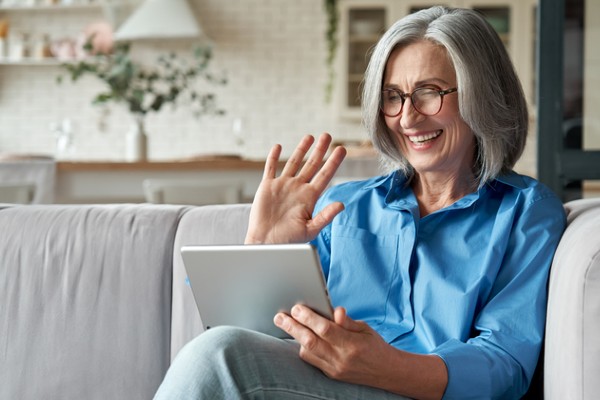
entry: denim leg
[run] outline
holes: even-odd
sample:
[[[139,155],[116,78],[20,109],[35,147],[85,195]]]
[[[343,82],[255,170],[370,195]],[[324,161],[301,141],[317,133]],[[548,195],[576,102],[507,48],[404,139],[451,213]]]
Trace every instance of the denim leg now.
[[[208,400],[263,399],[293,400],[304,399],[342,399],[397,400],[405,398],[384,391],[365,386],[345,383],[329,379],[319,370],[302,361],[298,356],[299,346],[292,340],[283,340],[255,332],[233,327],[217,327],[205,332],[189,343],[180,351],[166,375],[164,380],[155,396],[155,400],[172,399],[204,399]]]

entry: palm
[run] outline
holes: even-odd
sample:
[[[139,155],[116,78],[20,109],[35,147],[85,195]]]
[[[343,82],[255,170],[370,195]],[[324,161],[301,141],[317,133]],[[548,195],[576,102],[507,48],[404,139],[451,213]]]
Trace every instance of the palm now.
[[[276,177],[276,168],[281,150],[281,146],[276,146],[272,149],[266,162],[264,175],[255,197],[250,216],[250,220],[246,243],[278,243],[305,242],[313,239],[324,226],[332,220],[334,216],[342,210],[344,206],[339,203],[334,203],[326,207],[314,219],[312,215],[316,201],[325,189],[345,156],[345,150],[341,147],[334,150],[328,160],[322,166],[322,162],[331,140],[330,135],[324,134],[319,139],[311,155],[305,164],[301,167],[302,161],[315,140],[310,136],[305,137],[296,149],[286,164],[280,176]]]

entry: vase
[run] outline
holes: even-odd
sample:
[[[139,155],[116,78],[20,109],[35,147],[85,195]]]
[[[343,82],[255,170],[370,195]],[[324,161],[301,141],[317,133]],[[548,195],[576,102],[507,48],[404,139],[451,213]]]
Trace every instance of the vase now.
[[[126,141],[126,160],[130,162],[139,162],[147,160],[148,146],[148,138],[145,129],[143,116],[136,116],[135,120],[127,134]]]

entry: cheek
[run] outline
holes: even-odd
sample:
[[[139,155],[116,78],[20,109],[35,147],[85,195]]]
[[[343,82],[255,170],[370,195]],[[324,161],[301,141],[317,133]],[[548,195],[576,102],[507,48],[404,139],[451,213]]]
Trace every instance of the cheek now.
[[[396,117],[388,117],[382,114],[382,116],[384,123],[388,130],[395,131],[396,131],[395,127],[397,126],[397,122],[398,118]]]
[[[475,149],[475,139],[474,135],[470,129],[466,124],[462,123],[457,123],[452,125],[450,139],[451,137],[451,144],[453,148],[460,152],[469,154],[471,149]]]
[[[400,126],[400,117],[389,117],[383,116],[383,120],[387,129],[387,133],[390,138],[396,147],[402,145],[399,139],[401,135],[399,132],[401,131]]]
[[[402,137],[402,133],[403,129],[402,129],[400,120],[402,119],[399,116],[395,117],[385,117],[384,115],[383,120],[387,129],[387,133],[396,146],[401,142],[400,137]]]
[[[471,130],[468,125],[464,122],[459,113],[458,110],[446,110],[446,113],[440,113],[436,116],[437,122],[446,127],[445,129],[451,131],[456,135],[462,135],[471,134]]]

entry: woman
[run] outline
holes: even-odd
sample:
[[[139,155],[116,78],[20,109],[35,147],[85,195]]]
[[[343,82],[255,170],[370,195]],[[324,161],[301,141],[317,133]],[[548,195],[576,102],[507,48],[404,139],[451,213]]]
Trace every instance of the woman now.
[[[518,398],[527,391],[537,362],[544,330],[547,277],[552,257],[566,222],[561,202],[544,185],[510,170],[523,151],[527,132],[527,110],[522,90],[503,44],[483,18],[474,11],[436,7],[403,18],[389,29],[375,48],[366,74],[363,97],[364,119],[375,147],[393,170],[389,175],[336,186],[322,193],[345,156],[344,148],[336,148],[320,168],[332,138],[322,134],[306,163],[301,165],[314,140],[305,136],[277,178],[275,171],[281,148],[275,145],[266,161],[265,172],[252,207],[246,243],[313,242],[318,249],[335,311],[333,322],[300,305],[275,317],[273,322],[296,340],[285,341],[234,328],[213,329],[191,342],[178,356],[156,398],[317,398],[322,399],[475,398]]]

